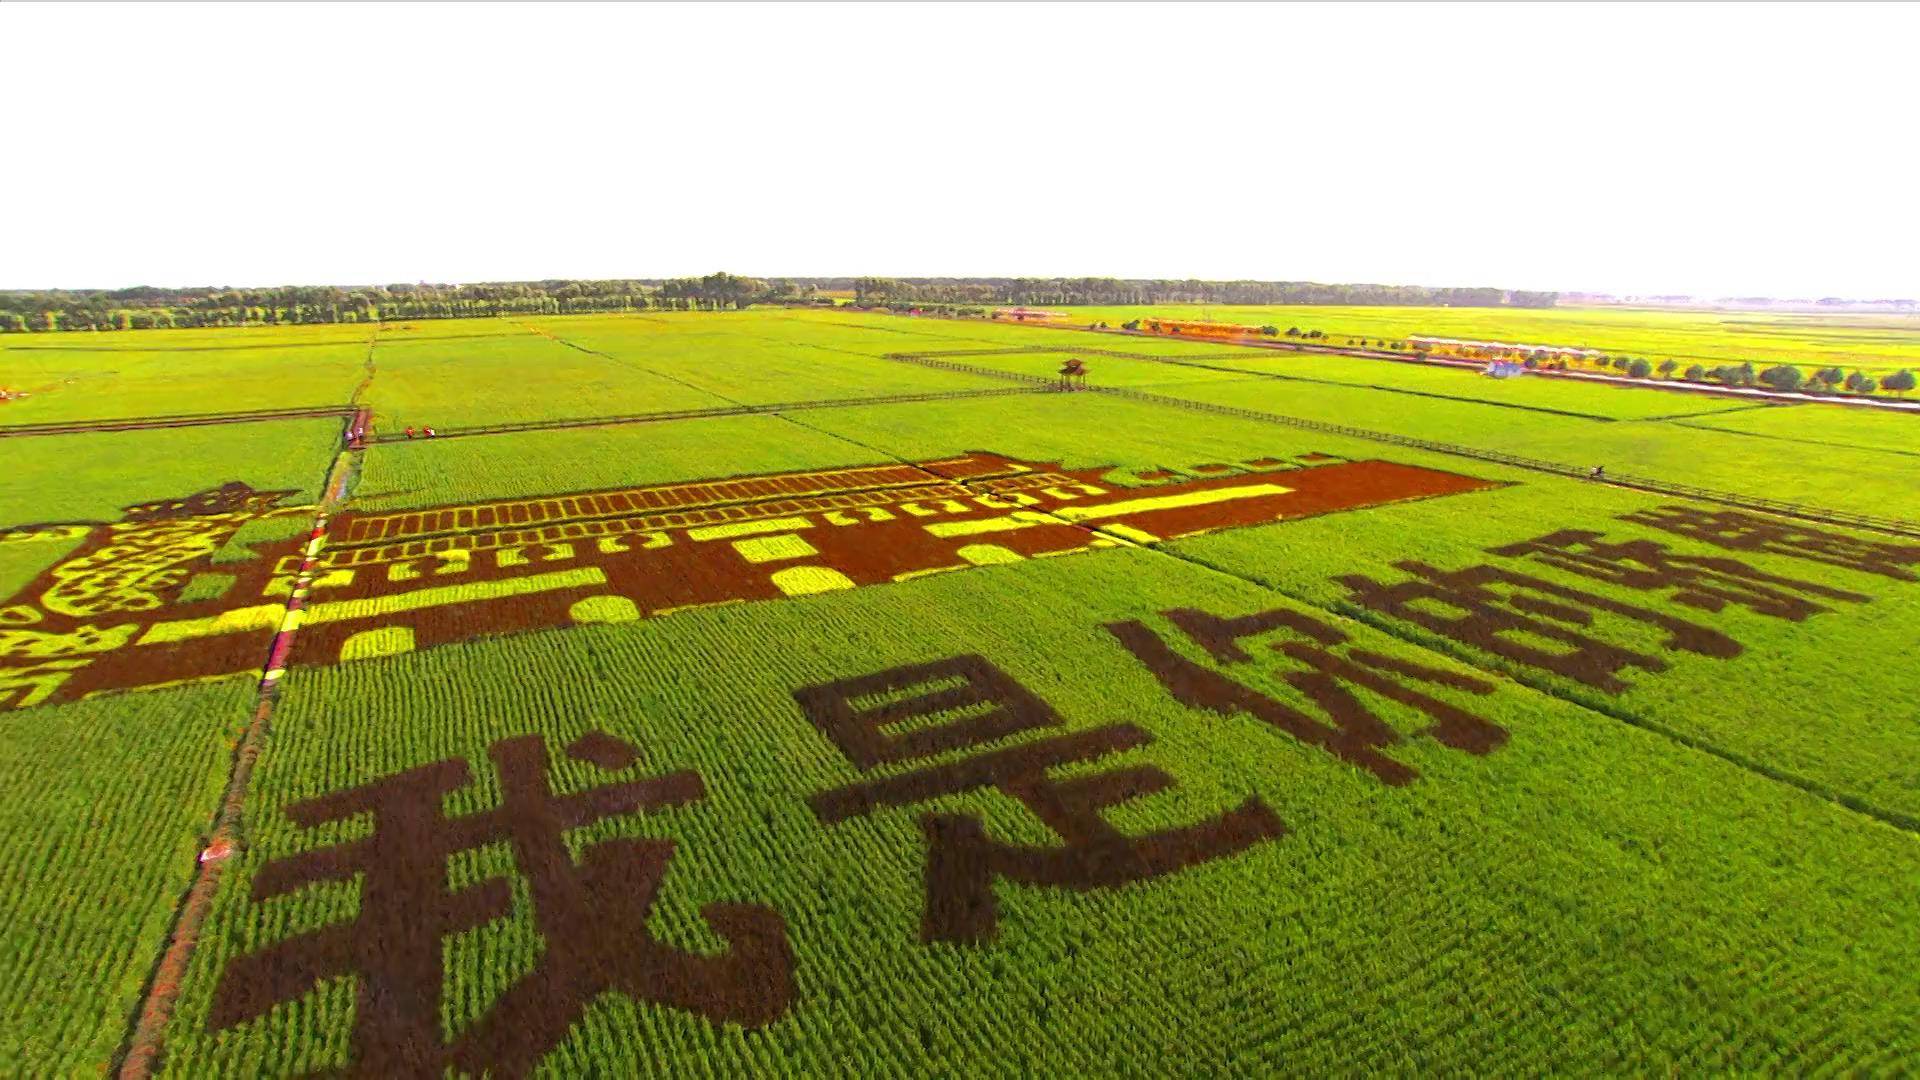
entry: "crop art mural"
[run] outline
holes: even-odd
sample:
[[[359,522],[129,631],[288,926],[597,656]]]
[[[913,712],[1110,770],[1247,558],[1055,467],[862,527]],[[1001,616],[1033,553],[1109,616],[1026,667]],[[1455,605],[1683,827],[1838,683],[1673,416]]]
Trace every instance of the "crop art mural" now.
[[[468,762],[450,758],[290,806],[285,813],[300,826],[319,827],[366,814],[373,824],[366,839],[317,848],[269,863],[252,880],[252,898],[261,902],[315,885],[361,878],[363,899],[355,919],[296,935],[236,960],[224,970],[209,1023],[216,1030],[250,1021],[326,979],[358,974],[352,1073],[370,1076],[441,1075],[450,1067],[469,1075],[525,1075],[568,1032],[600,994],[618,993],[752,1028],[771,1022],[788,1009],[793,961],[781,915],[753,903],[709,903],[701,914],[730,947],[720,956],[684,952],[653,939],[648,916],[677,847],[673,840],[616,838],[590,845],[577,861],[566,844],[566,832],[607,819],[699,804],[706,792],[701,775],[685,770],[612,782],[564,795],[551,790],[547,746],[538,734],[501,739],[488,749],[504,797],[498,807],[462,817],[445,817],[443,799],[473,780]],[[448,858],[491,843],[506,843],[527,886],[544,949],[534,968],[452,1044],[442,1043],[443,937],[504,917],[512,910],[512,889],[506,876],[491,877],[458,890],[449,889]],[[566,746],[568,758],[609,772],[631,771],[640,761],[635,746],[595,731]]]
[[[292,491],[258,492],[244,484],[233,483],[184,498],[128,507],[122,521],[98,527],[78,523],[0,531],[0,544],[64,543],[83,537],[80,547],[0,608],[0,709],[79,697],[85,690],[163,684],[257,668],[260,652],[227,636],[208,647],[177,648],[162,626],[171,610],[195,607],[218,611],[221,603],[181,604],[181,594],[192,575],[243,525],[262,518],[291,514],[311,518],[311,508],[282,509],[276,505]],[[273,576],[253,583],[258,596],[269,597],[282,580]]]
[[[488,634],[655,617],[707,606],[784,598],[904,581],[935,574],[1172,539],[1221,529],[1495,487],[1487,481],[1417,466],[1310,455],[1171,470],[1078,469],[972,453],[940,460],[730,478],[386,513],[347,513],[335,518],[318,554],[306,534],[257,546],[257,556],[217,566],[233,579],[209,598],[186,587],[243,524],[267,517],[311,518],[313,507],[280,507],[286,492],[257,492],[241,484],[133,509],[113,524],[52,526],[0,533],[0,543],[83,537],[80,547],[0,608],[0,708],[70,700],[92,693],[259,671],[276,629],[298,626],[298,660],[315,664],[387,655]],[[310,595],[293,596],[296,576],[312,560]]]
[[[1386,583],[1360,574],[1339,576],[1352,602],[1542,673],[1554,674],[1610,694],[1623,693],[1633,685],[1629,670],[1659,674],[1670,667],[1663,653],[1682,652],[1724,660],[1742,655],[1744,646],[1727,633],[1697,618],[1740,607],[1760,616],[1797,623],[1846,605],[1870,603],[1868,594],[1763,571],[1728,555],[1692,555],[1655,540],[1613,541],[1591,530],[1563,530],[1488,549],[1489,554],[1561,577],[1556,582],[1500,564],[1479,564],[1448,571],[1412,559],[1393,564],[1411,577]],[[1766,553],[1904,581],[1916,580],[1909,567],[1920,565],[1920,546],[1871,540],[1741,513],[1674,506],[1626,514],[1620,519],[1732,552]],[[1644,595],[1655,607],[1600,595],[1575,583],[1598,582]],[[1620,630],[1633,624],[1652,631],[1658,645],[1625,645]]]
[[[121,522],[33,526],[0,532],[0,544],[79,544],[0,608],[0,709],[72,700],[94,693],[258,673],[277,631],[298,628],[298,661],[319,664],[389,655],[485,635],[659,617],[716,605],[783,599],[1158,541],[1344,510],[1492,488],[1494,483],[1425,467],[1315,455],[1175,469],[1071,469],[974,452],[941,460],[762,475],[383,513],[343,513],[320,541],[305,528],[315,508],[279,505],[291,492],[254,490],[242,483],[128,508]],[[1617,537],[1590,530],[1560,530],[1489,549],[1504,561],[1448,570],[1409,560],[1394,564],[1411,578],[1338,577],[1355,604],[1613,694],[1630,686],[1629,669],[1659,673],[1668,663],[1644,643],[1626,644],[1605,627],[1633,623],[1656,632],[1662,649],[1724,659],[1741,655],[1741,643],[1697,618],[1732,606],[1792,622],[1872,599],[1864,593],[1759,570],[1736,555],[1778,555],[1901,581],[1914,580],[1920,548],[1732,512],[1666,506],[1620,519],[1668,539]],[[284,519],[290,527],[227,558],[239,530]],[[1652,606],[1592,592],[1594,581],[1647,596]],[[1673,550],[1672,537],[1718,550],[1712,555]],[[1144,658],[1153,646],[1137,638],[1128,646]]]
[[[594,729],[566,743],[560,764],[542,734],[508,735],[485,748],[499,793],[477,809],[450,814],[449,804],[476,786],[475,766],[460,756],[431,761],[281,807],[302,840],[258,866],[243,904],[261,921],[283,897],[357,880],[360,901],[343,917],[285,935],[276,929],[222,963],[205,1023],[210,1033],[245,1027],[345,976],[356,982],[344,1075],[528,1075],[575,1030],[597,998],[610,994],[753,1031],[805,1012],[812,1003],[796,974],[796,945],[822,928],[802,920],[791,929],[778,907],[748,894],[702,904],[697,914],[722,947],[691,952],[657,938],[648,917],[663,891],[677,888],[670,869],[681,842],[663,837],[602,836],[575,849],[567,836],[609,820],[660,814],[663,831],[711,809],[703,775],[645,759],[638,745]],[[1155,737],[1134,722],[1080,724],[983,656],[967,653],[799,687],[790,695],[821,744],[833,747],[857,776],[806,799],[820,828],[839,829],[862,819],[912,814],[922,834],[918,941],[923,948],[989,948],[1005,930],[997,894],[1009,886],[1081,894],[1111,892],[1239,858],[1290,833],[1278,814],[1257,794],[1174,812],[1146,827],[1120,828],[1105,815],[1181,786],[1182,777],[1138,755]],[[1106,627],[1183,703],[1214,712],[1247,709],[1298,741],[1321,747],[1396,787],[1417,775],[1377,752],[1400,737],[1348,692],[1360,688],[1413,705],[1435,721],[1424,734],[1465,753],[1488,754],[1506,742],[1505,728],[1423,693],[1415,683],[1478,695],[1493,692],[1485,681],[1352,648],[1345,633],[1303,613],[1281,608],[1236,618],[1179,608],[1158,615],[1224,665],[1248,663],[1248,648],[1282,654],[1308,673],[1289,676],[1331,719],[1327,725],[1191,661],[1171,662],[1155,631],[1135,620]],[[467,1023],[448,1024],[447,939],[516,916],[516,882],[540,946]],[[955,798],[992,792],[1007,797],[1058,839],[1029,844],[996,838],[979,809]],[[510,854],[490,876],[448,872],[455,861],[491,844]],[[342,841],[337,826],[357,820],[365,827]],[[913,931],[881,924],[876,935]]]
[[[1286,832],[1278,817],[1256,797],[1205,821],[1138,836],[1125,836],[1101,815],[1107,808],[1175,786],[1175,778],[1155,766],[1118,767],[1056,780],[1055,769],[1089,762],[1151,742],[1151,735],[1131,724],[1115,724],[987,750],[1005,737],[1030,730],[1063,728],[1065,720],[1044,701],[978,656],[968,655],[800,689],[793,696],[816,726],[863,772],[911,762],[917,767],[820,793],[810,801],[816,817],[825,825],[973,791],[995,789],[1018,801],[1061,837],[1064,844],[1035,847],[1003,843],[988,836],[978,815],[928,812],[918,818],[927,840],[922,940],[977,944],[997,932],[998,915],[992,887],[996,880],[1084,891],[1113,888],[1228,856]],[[927,760],[957,750],[973,756],[934,765]]]

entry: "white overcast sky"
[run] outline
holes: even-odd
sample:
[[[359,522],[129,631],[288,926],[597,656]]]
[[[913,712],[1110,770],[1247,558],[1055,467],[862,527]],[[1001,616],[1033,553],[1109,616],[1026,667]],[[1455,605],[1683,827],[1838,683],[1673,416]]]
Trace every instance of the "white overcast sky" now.
[[[432,282],[684,275],[723,269],[754,275],[1069,275],[1242,278],[1791,297],[1920,296],[1920,6],[1145,5],[559,6],[52,5],[0,3],[0,95],[15,115],[0,160],[0,288]]]

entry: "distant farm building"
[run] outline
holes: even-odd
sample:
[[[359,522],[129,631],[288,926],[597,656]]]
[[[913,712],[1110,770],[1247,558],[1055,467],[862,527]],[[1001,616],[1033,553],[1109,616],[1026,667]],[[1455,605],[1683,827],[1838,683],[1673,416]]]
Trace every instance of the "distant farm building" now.
[[[1547,360],[1552,359],[1593,359],[1607,355],[1598,350],[1552,345],[1482,341],[1423,336],[1410,336],[1407,340],[1417,350],[1446,353],[1480,359],[1502,358]]]
[[[1018,322],[1033,321],[1045,322],[1066,320],[1071,318],[1071,313],[1016,307],[1010,308],[996,308],[991,313],[992,319],[1006,319]]]
[[[1260,336],[1259,328],[1244,325],[1218,322],[1148,319],[1141,322],[1141,329],[1152,333],[1211,339],[1238,339]]]
[[[1086,369],[1083,361],[1077,357],[1068,359],[1058,372],[1060,378],[1059,389],[1070,391],[1077,389],[1085,389]]]

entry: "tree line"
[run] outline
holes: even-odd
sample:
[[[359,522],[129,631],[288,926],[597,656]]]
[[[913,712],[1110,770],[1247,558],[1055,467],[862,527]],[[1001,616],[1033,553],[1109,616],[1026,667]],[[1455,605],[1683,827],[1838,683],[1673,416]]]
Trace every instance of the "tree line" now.
[[[721,272],[696,278],[575,280],[563,279],[459,285],[418,283],[365,286],[212,287],[51,290],[0,290],[0,332],[30,332],[350,323],[424,319],[646,311],[740,309],[756,304],[828,305],[849,292],[855,304],[871,307],[1023,305],[1045,306],[1198,303],[1242,304],[1421,305],[1551,307],[1557,294],[1491,289],[1237,281],[1226,282],[1089,278],[752,278]]]
[[[1678,379],[1694,383],[1716,383],[1733,388],[1765,387],[1778,392],[1804,391],[1829,395],[1842,390],[1867,396],[1883,391],[1904,394],[1920,386],[1920,379],[1911,370],[1901,369],[1878,378],[1860,371],[1848,372],[1837,366],[1820,367],[1810,372],[1795,364],[1777,364],[1761,369],[1750,361],[1709,367],[1696,363],[1681,371],[1679,361],[1669,358],[1656,364],[1645,358],[1601,355],[1589,361],[1603,375],[1609,370],[1640,380],[1657,374],[1663,379]],[[1568,359],[1547,360],[1542,353],[1525,359],[1524,366],[1531,371],[1544,367],[1555,370],[1569,370]]]
[[[497,316],[736,308],[759,302],[832,303],[813,287],[788,280],[767,281],[718,273],[699,278],[671,279],[551,280],[460,285],[410,284],[353,287],[301,286],[262,288],[169,288],[141,287],[113,290],[0,290],[0,332],[67,331],[346,323]]]
[[[862,277],[851,281],[857,303],[883,305],[905,302],[953,304],[1059,306],[1089,305],[1110,306],[1207,303],[1226,305],[1452,306],[1548,308],[1556,305],[1558,293],[1490,288],[1442,288],[1364,284],[1092,278],[892,278]]]

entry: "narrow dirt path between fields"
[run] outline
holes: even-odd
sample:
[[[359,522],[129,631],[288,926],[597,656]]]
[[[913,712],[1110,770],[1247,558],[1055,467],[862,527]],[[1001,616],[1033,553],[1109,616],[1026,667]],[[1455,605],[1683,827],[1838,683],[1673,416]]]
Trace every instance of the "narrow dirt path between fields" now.
[[[303,563],[294,581],[280,625],[264,661],[252,719],[236,744],[223,794],[207,832],[207,842],[199,854],[193,879],[177,908],[164,949],[148,979],[117,1058],[110,1068],[124,1080],[142,1080],[153,1075],[160,1063],[164,1038],[204,922],[212,907],[225,866],[245,848],[243,807],[254,768],[265,747],[280,683],[290,663],[292,646],[305,608],[316,559],[325,545],[329,519],[346,505],[364,451],[371,409],[362,403],[375,375],[374,358],[378,329],[369,339],[363,377],[351,396],[342,431],[342,448],[332,460],[310,530]]]

